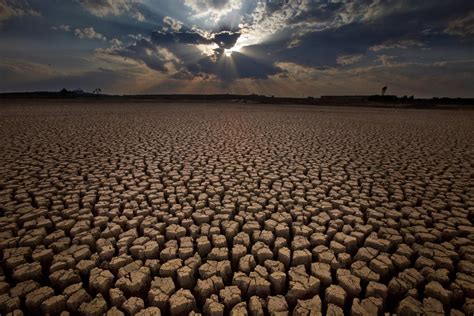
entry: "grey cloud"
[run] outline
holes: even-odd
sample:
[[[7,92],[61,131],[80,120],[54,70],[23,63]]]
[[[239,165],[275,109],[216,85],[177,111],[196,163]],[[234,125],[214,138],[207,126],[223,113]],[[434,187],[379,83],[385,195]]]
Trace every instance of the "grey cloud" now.
[[[356,54],[354,55],[342,55],[337,57],[336,62],[337,64],[342,65],[351,65],[357,63],[362,59],[363,55],[361,54]]]
[[[107,37],[100,33],[96,31],[93,27],[79,28],[72,29],[71,26],[67,25],[61,25],[56,27],[52,27],[53,30],[69,32],[71,32],[77,37],[81,39],[85,39],[98,40],[106,41]]]
[[[151,41],[157,45],[182,44],[203,45],[215,43],[221,48],[229,48],[233,47],[240,35],[240,33],[237,33],[228,31],[224,31],[212,34],[205,34],[197,30],[186,30],[182,31],[175,32],[153,31],[151,34]]]
[[[405,40],[390,40],[370,47],[369,50],[372,51],[377,52],[382,50],[393,49],[398,49],[419,48],[423,48],[427,46],[423,43],[417,40],[411,39],[407,39]]]
[[[107,39],[105,36],[95,31],[93,27],[86,27],[88,28],[79,29],[81,28],[76,28],[74,31],[74,35],[79,38],[82,39],[96,39],[106,41]]]
[[[70,32],[71,31],[71,27],[68,25],[62,25],[58,26],[54,26],[50,29],[64,31],[66,32]]]

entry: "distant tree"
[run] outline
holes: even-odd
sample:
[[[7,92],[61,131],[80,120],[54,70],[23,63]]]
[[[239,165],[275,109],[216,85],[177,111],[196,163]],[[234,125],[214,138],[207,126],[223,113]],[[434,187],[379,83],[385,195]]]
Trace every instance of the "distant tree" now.
[[[93,90],[93,94],[100,94],[102,92],[101,88],[97,88]]]
[[[64,89],[61,89],[59,93],[62,94],[67,94],[69,91],[67,89],[63,88]]]
[[[382,89],[382,94],[380,95],[384,96],[388,88],[386,87],[388,86],[384,86]]]

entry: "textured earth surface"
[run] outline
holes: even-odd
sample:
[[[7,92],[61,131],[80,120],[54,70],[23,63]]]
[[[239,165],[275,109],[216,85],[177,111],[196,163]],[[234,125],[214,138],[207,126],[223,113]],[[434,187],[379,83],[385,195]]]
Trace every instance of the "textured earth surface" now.
[[[474,315],[474,112],[354,108],[184,104],[37,102],[0,104],[0,314],[125,315],[379,315],[386,313],[405,315]]]

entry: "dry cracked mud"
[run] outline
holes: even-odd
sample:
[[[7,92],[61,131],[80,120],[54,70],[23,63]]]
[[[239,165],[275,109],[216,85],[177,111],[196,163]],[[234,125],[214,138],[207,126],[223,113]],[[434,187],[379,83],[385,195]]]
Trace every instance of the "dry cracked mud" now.
[[[474,315],[474,111],[314,107],[223,104],[168,104],[61,101],[0,103],[0,311],[2,315],[305,315],[444,315]]]

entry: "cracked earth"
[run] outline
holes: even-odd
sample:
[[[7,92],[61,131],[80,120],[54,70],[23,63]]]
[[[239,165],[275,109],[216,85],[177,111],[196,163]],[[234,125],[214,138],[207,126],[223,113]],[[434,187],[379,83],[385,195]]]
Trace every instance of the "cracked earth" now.
[[[74,101],[0,103],[0,313],[11,315],[330,315],[474,315],[474,111],[465,111],[242,105],[118,103],[84,103]]]

